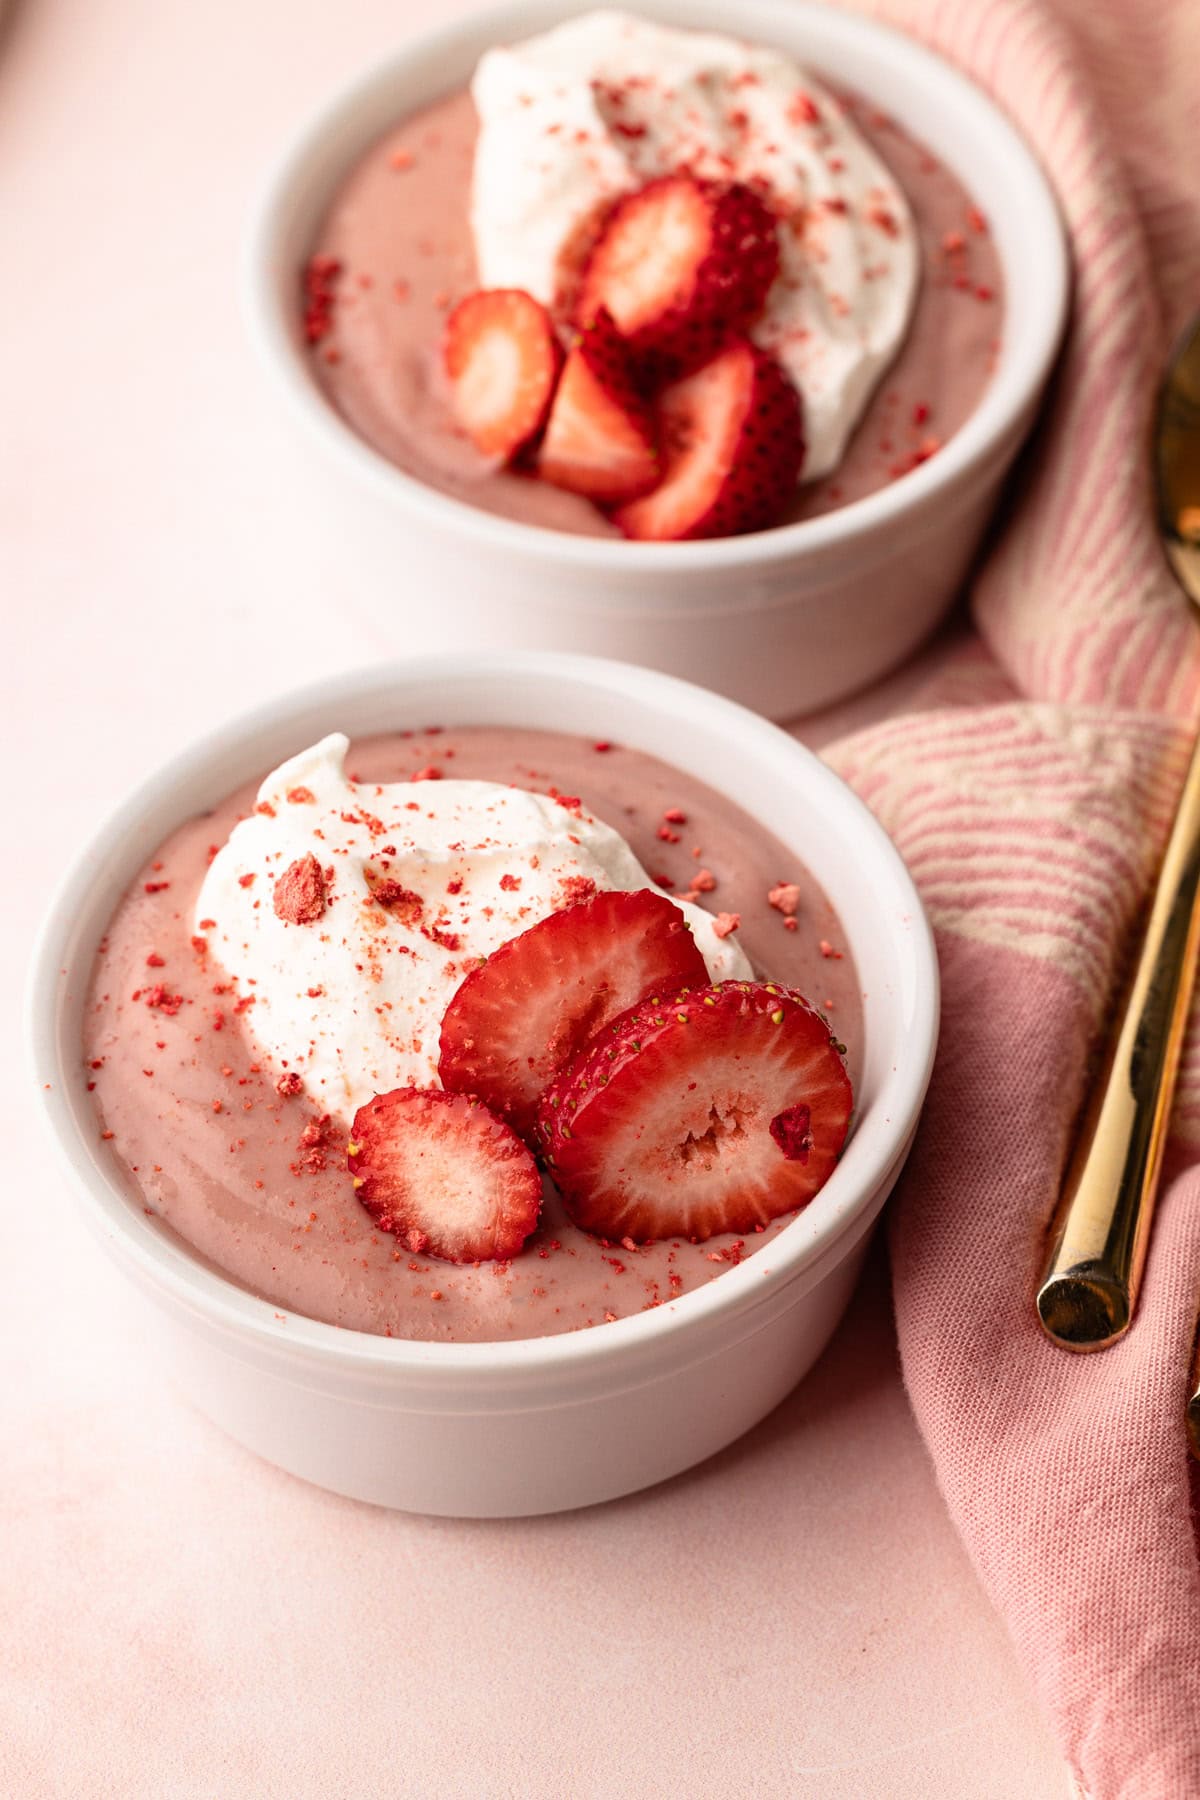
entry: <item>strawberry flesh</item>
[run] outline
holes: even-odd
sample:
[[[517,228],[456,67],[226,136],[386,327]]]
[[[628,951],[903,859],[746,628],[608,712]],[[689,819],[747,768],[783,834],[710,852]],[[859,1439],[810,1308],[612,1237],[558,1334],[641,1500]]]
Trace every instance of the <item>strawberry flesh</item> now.
[[[628,538],[652,540],[696,539],[755,531],[775,523],[796,486],[805,456],[800,395],[776,360],[744,338],[735,338],[697,371],[662,390],[656,403],[663,460],[662,482],[652,492],[617,509],[613,519]]]
[[[637,359],[660,377],[684,372],[707,359],[729,331],[741,331],[759,315],[779,268],[779,252],[775,219],[756,193],[744,184],[701,181],[685,173],[663,177],[615,201],[585,269],[574,317],[586,324],[601,306],[606,306]]]
[[[547,1090],[539,1113],[538,1142],[569,1213],[582,1228],[615,1242],[625,1238],[641,1243],[677,1236],[700,1242],[718,1233],[753,1231],[809,1202],[831,1173],[845,1140],[853,1102],[849,1078],[827,1022],[801,995],[775,984],[728,982],[657,1001],[643,1001],[615,1019],[588,1044]]]
[[[640,890],[605,892],[553,913],[500,947],[461,983],[446,1011],[441,1030],[439,1075],[445,1089],[475,1094],[529,1140],[533,1137],[540,1097],[554,1077],[608,1021],[648,994],[708,984],[707,969],[679,908],[661,894]]]
[[[455,307],[447,322],[442,354],[457,418],[478,449],[486,455],[508,461],[537,436],[546,418],[563,356],[548,313],[536,300],[521,290],[496,289],[472,293]]]
[[[653,488],[660,476],[653,413],[637,387],[630,354],[609,313],[602,307],[582,330],[567,355],[549,415],[538,461],[538,473],[552,484],[604,504],[636,498]]]
[[[532,1155],[512,1129],[471,1096],[405,1087],[374,1098],[355,1113],[347,1158],[358,1198],[381,1230],[395,1234],[410,1252],[459,1263],[508,1259],[518,1253],[537,1224],[542,1197],[542,1181]]]

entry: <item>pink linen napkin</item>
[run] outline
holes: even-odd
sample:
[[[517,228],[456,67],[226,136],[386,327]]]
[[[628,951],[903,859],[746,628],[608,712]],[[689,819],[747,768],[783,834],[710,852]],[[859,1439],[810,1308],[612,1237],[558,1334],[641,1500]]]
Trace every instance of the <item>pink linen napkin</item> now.
[[[936,931],[944,978],[944,1033],[926,1116],[890,1221],[895,1300],[905,1379],[945,1497],[981,1577],[1006,1621],[1081,1790],[1093,1800],[1181,1800],[1200,1795],[1200,1578],[1182,1414],[1200,1283],[1200,1033],[1193,1024],[1139,1315],[1129,1336],[1103,1354],[1082,1358],[1050,1345],[1034,1322],[1033,1290],[1087,1069],[1124,946],[1165,836],[1200,683],[1197,627],[1167,571],[1153,528],[1147,461],[1148,411],[1172,334],[1200,301],[1200,4],[1179,0],[874,0],[868,9],[927,40],[987,88],[1023,129],[1055,183],[1072,241],[1076,275],[1074,320],[1053,397],[1006,522],[971,594],[981,642],[927,698],[931,710],[892,719],[835,747],[830,758],[874,808],[911,864]]]

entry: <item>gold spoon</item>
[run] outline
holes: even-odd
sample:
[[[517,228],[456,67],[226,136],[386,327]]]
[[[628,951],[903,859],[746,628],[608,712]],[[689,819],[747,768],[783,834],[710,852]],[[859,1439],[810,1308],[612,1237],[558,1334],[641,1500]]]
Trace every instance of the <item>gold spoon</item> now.
[[[1125,1333],[1135,1310],[1200,941],[1200,737],[1196,738],[1153,898],[1137,963],[1116,1018],[1108,1050],[1086,1110],[1058,1208],[1036,1305],[1042,1327],[1055,1342],[1077,1352],[1100,1349]],[[1153,442],[1159,528],[1167,555],[1188,597],[1200,608],[1200,319],[1196,318],[1175,350],[1159,395]],[[1189,1435],[1200,1456],[1200,1393],[1189,1406]]]

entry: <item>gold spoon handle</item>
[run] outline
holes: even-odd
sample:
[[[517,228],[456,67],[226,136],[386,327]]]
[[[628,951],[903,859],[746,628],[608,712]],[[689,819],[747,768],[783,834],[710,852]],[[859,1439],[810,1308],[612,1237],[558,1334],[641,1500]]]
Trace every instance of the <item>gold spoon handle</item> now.
[[[1136,1303],[1200,940],[1200,738],[1194,746],[1154,896],[1138,961],[1080,1132],[1056,1216],[1049,1256],[1037,1297],[1038,1318],[1049,1337],[1069,1350],[1101,1349],[1128,1329]]]

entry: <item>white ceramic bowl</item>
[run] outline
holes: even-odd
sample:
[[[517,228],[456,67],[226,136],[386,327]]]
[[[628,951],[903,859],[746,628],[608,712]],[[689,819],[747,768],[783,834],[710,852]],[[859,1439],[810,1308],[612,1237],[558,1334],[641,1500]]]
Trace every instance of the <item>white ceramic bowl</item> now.
[[[576,1507],[631,1491],[676,1473],[722,1447],[770,1410],[814,1362],[843,1312],[877,1216],[906,1156],[931,1069],[938,1026],[938,967],[920,902],[899,856],[869,812],[832,772],[785,734],[731,702],[657,673],[576,656],[518,654],[424,660],[327,681],[268,707],[197,745],[148,782],[98,833],[66,880],[44,928],[29,993],[34,1078],[87,1221],[114,1260],[155,1305],[163,1350],[185,1391],[217,1424],[268,1459],[327,1488],[397,1508],[450,1515],[504,1516]],[[391,1340],[288,1315],[212,1271],[131,1194],[98,1130],[80,1049],[82,1012],[96,947],[122,894],[153,849],[179,824],[329,730],[372,733],[431,717],[453,724],[531,725],[615,740],[673,762],[734,799],[815,870],[839,914],[865,990],[863,1070],[852,1137],[828,1184],[770,1248],[656,1310],[573,1334],[503,1343],[444,1344]]]
[[[1030,424],[1060,338],[1068,298],[1068,262],[1055,202],[1033,154],[999,110],[959,72],[911,40],[863,17],[798,0],[743,0],[733,21],[724,0],[639,0],[638,10],[670,24],[727,30],[789,50],[820,75],[876,101],[954,170],[986,213],[1002,260],[1006,293],[1002,348],[996,372],[978,409],[935,458],[884,489],[826,516],[742,538],[699,543],[643,544],[581,537],[501,519],[435,491],[389,464],[345,423],[321,393],[299,332],[298,277],[327,204],[350,167],[387,126],[465,81],[489,45],[527,36],[587,8],[585,0],[521,0],[521,4],[465,18],[399,50],[342,93],[303,129],[270,182],[255,223],[245,271],[253,338],[297,419],[326,450],[319,502],[334,540],[342,592],[369,611],[398,650],[541,646],[627,657],[710,685],[773,717],[797,716],[840,697],[899,663],[935,626],[957,592],[1007,470]]]

